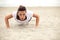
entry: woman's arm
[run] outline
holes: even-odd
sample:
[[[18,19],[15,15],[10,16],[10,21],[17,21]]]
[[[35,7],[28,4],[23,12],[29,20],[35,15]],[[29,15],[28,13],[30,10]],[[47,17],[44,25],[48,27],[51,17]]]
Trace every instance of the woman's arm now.
[[[8,14],[10,15],[5,16],[5,23],[8,29],[9,27],[10,29],[9,23],[9,19],[13,17],[12,14]]]
[[[39,15],[37,14],[33,14],[33,17],[37,18],[36,19],[36,28],[39,24]]]

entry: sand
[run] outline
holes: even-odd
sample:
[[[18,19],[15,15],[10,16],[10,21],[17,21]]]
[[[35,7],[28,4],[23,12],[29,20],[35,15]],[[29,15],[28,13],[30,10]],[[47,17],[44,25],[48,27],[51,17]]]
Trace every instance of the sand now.
[[[34,13],[38,13],[40,16],[40,20],[38,28],[35,28],[35,18],[34,18],[30,21],[28,25],[26,25],[20,26],[13,18],[9,20],[10,24],[10,29],[7,29],[5,25],[4,17],[8,14],[14,12],[12,11],[16,11],[17,8],[13,7],[9,7],[11,8],[7,7],[6,8],[0,7],[0,40],[60,40],[60,7],[30,7],[32,8],[29,7],[28,9],[33,11]]]

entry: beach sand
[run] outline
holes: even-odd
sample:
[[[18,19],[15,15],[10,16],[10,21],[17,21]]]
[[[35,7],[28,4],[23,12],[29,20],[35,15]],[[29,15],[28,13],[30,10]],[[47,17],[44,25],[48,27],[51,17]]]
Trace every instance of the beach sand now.
[[[14,11],[18,10],[17,9],[16,7],[0,7],[0,40],[60,40],[60,7],[29,7],[27,8],[35,13],[39,14],[40,16],[40,20],[38,28],[35,28],[35,18],[31,18],[33,19],[28,23],[30,24],[26,25],[20,26],[13,18],[9,20],[10,25],[10,29],[7,29],[5,23],[4,19],[6,15],[7,15],[13,12]]]

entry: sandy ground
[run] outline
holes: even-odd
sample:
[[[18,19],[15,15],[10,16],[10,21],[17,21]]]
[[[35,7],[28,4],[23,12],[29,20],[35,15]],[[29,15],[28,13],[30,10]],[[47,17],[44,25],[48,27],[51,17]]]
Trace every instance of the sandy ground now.
[[[39,24],[40,24],[38,28],[35,29],[35,25],[34,27],[35,23],[35,18],[32,19],[28,25],[26,25],[20,26],[13,18],[9,20],[10,22],[10,29],[7,29],[5,25],[4,18],[6,15],[12,13],[12,12],[17,10],[17,8],[13,7],[10,8],[6,7],[7,8],[0,7],[0,40],[60,40],[60,7],[44,7],[46,8],[40,7],[32,7],[27,9],[34,11],[32,12],[37,13],[40,15],[40,20]]]

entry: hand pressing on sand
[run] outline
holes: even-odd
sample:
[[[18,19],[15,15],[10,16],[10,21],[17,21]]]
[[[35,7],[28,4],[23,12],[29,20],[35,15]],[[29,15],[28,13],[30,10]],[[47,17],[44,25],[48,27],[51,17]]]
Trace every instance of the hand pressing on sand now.
[[[33,27],[36,29],[37,29],[40,27],[38,26]]]
[[[11,27],[6,27],[9,29]]]
[[[38,29],[38,26],[35,26],[30,30],[35,31]]]
[[[6,27],[8,29],[10,29],[10,26],[8,26],[8,23]]]

